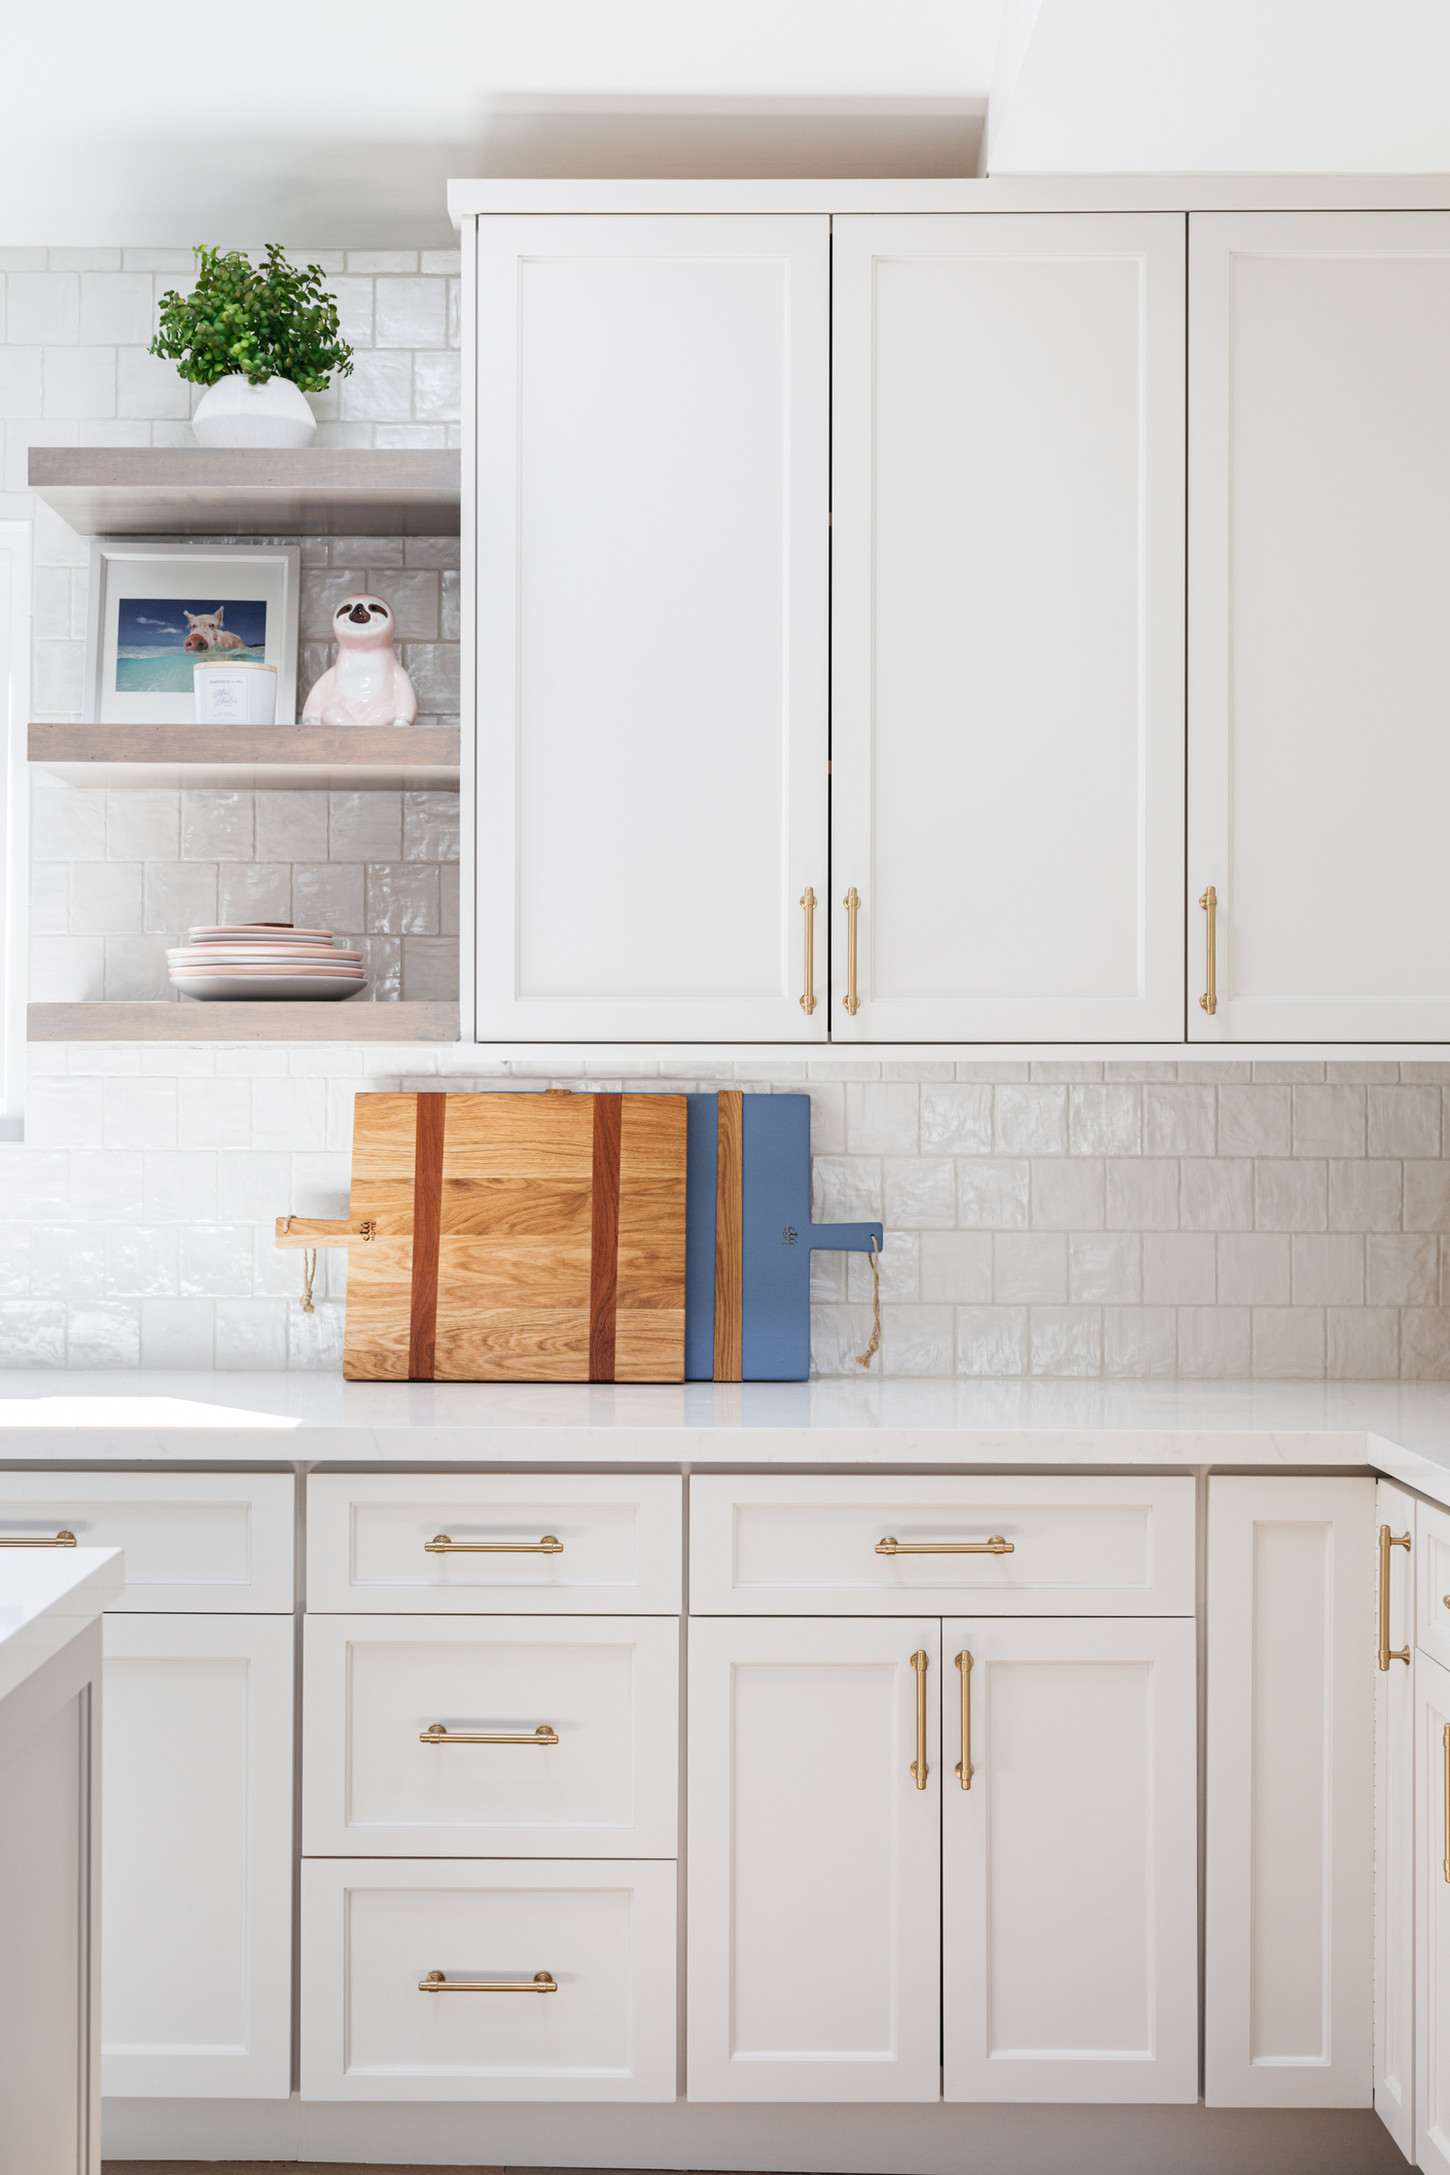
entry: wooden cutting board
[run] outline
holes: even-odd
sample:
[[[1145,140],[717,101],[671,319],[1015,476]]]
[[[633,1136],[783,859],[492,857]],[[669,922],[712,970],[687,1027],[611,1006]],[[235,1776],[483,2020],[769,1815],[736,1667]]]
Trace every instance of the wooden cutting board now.
[[[684,1095],[376,1093],[356,1097],[350,1213],[346,1221],[279,1217],[276,1242],[283,1247],[347,1246],[349,1256],[343,1374],[347,1379],[674,1382],[684,1378],[687,1154],[687,1107]]]

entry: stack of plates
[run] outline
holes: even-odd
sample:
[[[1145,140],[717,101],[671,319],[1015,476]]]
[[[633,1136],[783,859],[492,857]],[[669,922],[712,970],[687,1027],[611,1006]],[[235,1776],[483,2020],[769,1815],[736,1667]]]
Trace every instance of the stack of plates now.
[[[187,945],[167,949],[171,984],[185,996],[206,1000],[346,999],[362,989],[367,979],[360,952],[336,947],[332,932],[265,923],[192,927]]]

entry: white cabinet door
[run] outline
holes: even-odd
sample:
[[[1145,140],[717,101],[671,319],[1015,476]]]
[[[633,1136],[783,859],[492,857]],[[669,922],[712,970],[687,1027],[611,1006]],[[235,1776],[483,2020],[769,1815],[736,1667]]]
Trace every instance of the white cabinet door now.
[[[57,1472],[0,1473],[0,1551],[11,1541],[34,1542],[68,1532],[80,1547],[121,1547],[125,1553],[126,1589],[110,1613],[287,1612],[292,1609],[296,1513],[295,1482],[289,1474]]]
[[[301,2097],[313,2100],[662,2101],[676,2098],[676,1868],[673,1863],[308,1860],[302,1870]]]
[[[477,1037],[824,1040],[826,1032],[829,221],[821,217],[482,217],[477,226]],[[818,897],[815,1011],[802,1009],[806,887]]]
[[[1416,1917],[1416,2029],[1415,2162],[1428,2175],[1450,2175],[1450,1672],[1421,1652],[1415,1662],[1416,1864],[1419,1890]]]
[[[1450,933],[1442,898],[1443,814],[1450,792],[1445,702],[1450,670],[1450,405],[1444,396],[1450,344],[1450,213],[1193,214],[1191,224],[1190,625],[1190,1036],[1209,1040],[1450,1038]],[[1217,1013],[1201,1009],[1205,917],[1196,903],[1210,884],[1217,892]]]
[[[1374,2106],[1406,2158],[1413,2159],[1414,2094],[1414,1671],[1415,1567],[1408,1550],[1396,1543],[1415,1540],[1415,1500],[1389,1482],[1377,1483],[1376,1517],[1380,1534],[1380,1644],[1375,1686],[1375,1973]]]
[[[105,1619],[102,1980],[102,2091],[117,2096],[286,2097],[290,2089],[293,1625],[288,1617],[129,1615]]]
[[[890,1622],[692,1619],[690,1626],[688,1923],[688,2089],[691,2100],[792,2101],[935,2100],[939,2094],[940,1623],[906,1618]],[[916,1782],[918,1653],[926,1655],[926,1787]]]
[[[834,1040],[1181,1039],[1183,1030],[1183,665],[1184,221],[1180,215],[842,217],[834,222],[831,1025]],[[859,897],[859,1012],[845,1010],[849,894]]]
[[[947,2100],[1060,2102],[1197,2102],[1198,2079],[1196,1628],[1188,1619],[1011,1621],[974,1618],[943,1625],[943,1955],[944,2087]]]
[[[1209,1483],[1207,1631],[1205,2099],[1210,2106],[1368,2107],[1373,2099],[1373,1687],[1376,1657],[1374,1483],[1367,1478],[1214,1478]]]
[[[308,1855],[677,1857],[679,1831],[677,1618],[427,1618],[322,1616],[306,1621],[303,1846]]]

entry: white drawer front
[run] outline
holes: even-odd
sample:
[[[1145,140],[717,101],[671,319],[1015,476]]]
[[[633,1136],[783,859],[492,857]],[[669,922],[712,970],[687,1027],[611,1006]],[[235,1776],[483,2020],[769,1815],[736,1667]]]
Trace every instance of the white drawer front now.
[[[704,1476],[691,1480],[691,1611],[695,1614],[779,1614],[1190,1615],[1194,1609],[1194,1482],[1189,1478],[1020,1477],[861,1479]]]
[[[676,1868],[669,1863],[371,1863],[313,1859],[303,1865],[301,2094],[304,2099],[491,2100],[672,2100],[676,2092]],[[424,1992],[420,1985],[436,1970],[451,1982],[498,1983],[524,1990]],[[539,1972],[549,1973],[554,1991],[532,1991]]]
[[[121,1546],[125,1551],[126,1590],[116,1609],[127,1612],[290,1613],[294,1595],[295,1485],[291,1475],[56,1473],[0,1473],[0,1540],[53,1538],[60,1531],[72,1532],[79,1546]]]
[[[313,1612],[488,1613],[678,1613],[681,1594],[682,1483],[676,1476],[544,1475],[443,1476],[431,1475],[313,1475],[308,1482],[308,1606]]]
[[[1415,1505],[1413,1547],[1416,1632],[1415,1644],[1446,1668],[1450,1668],[1450,1512],[1419,1500]],[[1403,1551],[1390,1549],[1391,1579],[1399,1575],[1394,1567],[1402,1560]],[[1392,1634],[1392,1644],[1399,1645],[1399,1639]]]
[[[304,1850],[312,1855],[675,1857],[678,1847],[678,1621],[660,1618],[450,1620],[308,1617],[305,1636]],[[478,1734],[515,1740],[484,1744],[461,1741]],[[437,1724],[447,1733],[441,1742],[421,1742]]]

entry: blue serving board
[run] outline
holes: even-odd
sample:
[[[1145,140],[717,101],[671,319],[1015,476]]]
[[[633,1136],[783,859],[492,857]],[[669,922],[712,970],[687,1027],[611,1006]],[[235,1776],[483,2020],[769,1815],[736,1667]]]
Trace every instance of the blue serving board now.
[[[742,1379],[752,1381],[807,1380],[810,1354],[809,1301],[811,1252],[817,1249],[869,1252],[872,1239],[883,1245],[883,1225],[869,1222],[815,1226],[811,1223],[810,1102],[808,1095],[745,1094],[742,1099]],[[713,1380],[718,1095],[688,1094],[685,1378],[689,1380]]]

